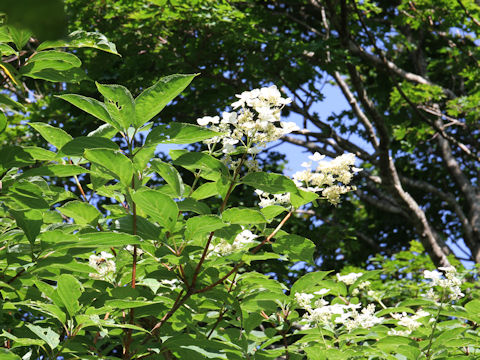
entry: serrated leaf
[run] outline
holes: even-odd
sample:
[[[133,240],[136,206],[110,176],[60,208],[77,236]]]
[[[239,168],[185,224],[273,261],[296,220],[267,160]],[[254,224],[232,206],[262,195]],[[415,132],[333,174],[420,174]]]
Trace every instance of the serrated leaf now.
[[[102,137],[110,139],[115,136],[118,131],[116,128],[111,125],[107,123],[102,125],[96,129],[87,134],[88,137]]]
[[[154,146],[144,146],[136,150],[133,160],[134,167],[136,171],[143,172],[146,168],[150,160],[153,158],[156,147]]]
[[[296,235],[291,234],[276,238],[272,246],[274,251],[279,254],[286,255],[292,261],[304,261],[312,265],[314,264],[313,255],[315,251],[315,244],[310,240],[306,238]]]
[[[229,173],[228,169],[222,162],[210,155],[204,153],[194,152],[189,152],[180,156],[174,160],[174,164],[181,166],[191,171],[197,170],[201,170],[200,176],[206,179],[211,180],[217,180],[221,177],[228,177]]]
[[[186,227],[185,236],[188,241],[190,239],[194,236],[200,236],[214,231],[221,228],[228,226],[228,224],[225,224],[218,216],[212,215],[202,215],[194,217],[187,220]]]
[[[290,192],[296,192],[297,188],[294,183],[291,179],[285,176],[279,174],[262,172],[255,172],[247,174],[244,178],[241,179],[241,183],[251,186],[255,188],[271,194],[278,194]]]
[[[127,130],[132,125],[135,118],[135,102],[131,94],[128,89],[120,85],[108,85],[96,83],[97,89],[105,97],[105,107],[111,118],[115,120],[122,128],[123,130]]]
[[[66,216],[74,219],[76,224],[83,225],[90,225],[95,226],[102,214],[92,205],[85,202],[79,201],[69,201],[61,207],[57,208],[59,212]]]
[[[209,206],[204,203],[203,203],[191,198],[187,198],[177,203],[180,212],[185,212],[189,211],[202,215],[210,214],[211,212]]]
[[[60,128],[54,127],[45,123],[34,122],[28,124],[39,132],[42,137],[49,143],[59,149],[74,138],[70,135]]]
[[[94,48],[120,56],[116,49],[115,44],[109,41],[103,34],[96,32],[87,32],[82,30],[78,30],[68,35],[68,40],[62,40],[46,41],[39,45],[36,51],[41,51],[45,49],[52,48],[66,47],[75,48]]]
[[[136,113],[135,127],[138,128],[157,115],[167,104],[181,93],[190,83],[197,74],[176,74],[164,77],[152,86],[146,89],[135,99]]]
[[[265,223],[266,219],[260,211],[254,209],[246,208],[232,208],[225,210],[222,214],[222,221],[233,224],[258,224]]]
[[[184,190],[184,186],[183,181],[179,173],[173,165],[163,162],[158,159],[154,159],[150,162],[151,166],[151,169],[155,171],[159,175],[171,186],[177,196],[178,197],[182,197]]]
[[[18,51],[22,50],[23,48],[27,43],[32,35],[32,34],[29,30],[25,29],[20,29],[9,25],[8,29],[10,36],[11,39],[15,45]]]
[[[171,123],[154,127],[147,136],[145,144],[149,145],[168,144],[190,144],[205,140],[219,135],[220,134],[207,128],[196,125],[172,122]]]
[[[89,78],[83,70],[79,68],[74,68],[67,70],[56,70],[48,68],[34,72],[27,72],[21,73],[25,76],[35,79],[39,79],[54,82],[79,83],[84,80],[90,80]]]
[[[14,218],[18,226],[24,231],[25,235],[32,245],[40,232],[41,227],[43,223],[43,219],[42,212],[39,210],[32,209],[34,210],[18,211],[10,210],[10,213]]]
[[[112,126],[119,131],[123,130],[120,124],[116,121],[112,119],[105,105],[99,101],[95,99],[79,95],[73,94],[68,94],[64,95],[55,96],[68,102],[84,111],[97,118]]]
[[[192,193],[190,197],[194,199],[199,200],[205,199],[210,197],[218,195],[217,187],[215,182],[208,182],[201,185]]]
[[[61,274],[57,281],[57,288],[56,290],[59,297],[62,301],[64,306],[72,318],[79,310],[80,306],[78,300],[82,293],[81,285],[75,277],[71,275],[67,274]]]
[[[67,70],[81,66],[81,62],[79,58],[73,54],[59,51],[42,51],[44,52],[39,52],[32,56],[22,68],[21,73],[34,73],[46,69],[58,70],[59,71]]]
[[[46,165],[36,168],[31,169],[24,172],[18,179],[29,178],[29,177],[38,176],[61,177],[68,177],[85,173],[90,171],[78,165],[64,165],[56,164],[54,165]]]
[[[290,292],[290,295],[294,295],[295,293],[308,292],[309,289],[315,286],[321,282],[331,271],[318,271],[316,272],[308,273],[297,280],[293,285]]]
[[[8,123],[7,120],[6,116],[0,110],[0,135],[6,128]]]
[[[84,154],[85,158],[98,166],[117,179],[126,186],[130,186],[132,182],[133,172],[134,170],[132,161],[120,152],[110,149],[87,149]]]
[[[15,101],[6,95],[4,94],[0,94],[0,104],[2,108],[8,108],[14,110],[14,109],[23,111],[25,110],[24,106],[16,101]]]
[[[74,139],[65,144],[60,150],[64,154],[68,156],[82,157],[85,150],[90,149],[95,149],[104,148],[108,149],[119,150],[119,146],[115,143],[107,138],[94,136],[82,136]]]
[[[50,161],[54,159],[57,155],[56,153],[43,148],[38,147],[34,146],[26,146],[22,148],[24,149],[23,150],[29,154],[33,159],[41,161]]]
[[[22,358],[9,350],[4,348],[0,348],[0,355],[3,360],[22,360]],[[31,344],[36,344],[35,341],[36,340],[30,339],[34,342]],[[4,336],[2,333],[0,336]],[[26,344],[25,346],[27,346]]]
[[[179,210],[177,204],[168,196],[163,194],[158,191],[149,189],[142,189],[132,194],[132,198],[138,208],[144,212],[154,220],[170,231],[173,230],[177,220]]]
[[[274,218],[280,214],[286,211],[287,211],[284,207],[277,205],[271,205],[261,209],[260,210],[267,220],[270,220]]]
[[[47,343],[52,350],[56,348],[59,344],[60,343],[59,336],[58,334],[54,332],[51,328],[46,328],[46,329],[26,322],[25,326],[29,328],[32,332]]]

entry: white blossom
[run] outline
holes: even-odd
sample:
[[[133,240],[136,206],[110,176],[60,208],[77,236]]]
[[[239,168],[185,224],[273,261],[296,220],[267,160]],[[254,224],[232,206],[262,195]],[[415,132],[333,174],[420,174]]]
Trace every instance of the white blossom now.
[[[114,260],[110,260],[115,257],[111,254],[104,251],[97,255],[93,254],[89,257],[89,265],[96,270],[96,273],[90,273],[89,276],[96,279],[111,280],[111,276],[116,272],[116,265]]]
[[[258,235],[253,234],[250,230],[244,230],[238,234],[232,243],[230,243],[224,239],[220,239],[216,245],[210,245],[210,252],[209,257],[214,255],[219,256],[226,256],[238,251],[244,250],[250,247],[254,242]]]
[[[362,273],[350,273],[346,275],[340,275],[338,272],[336,275],[338,280],[345,283],[346,285],[350,285],[354,283],[355,283],[356,280],[364,274]]]

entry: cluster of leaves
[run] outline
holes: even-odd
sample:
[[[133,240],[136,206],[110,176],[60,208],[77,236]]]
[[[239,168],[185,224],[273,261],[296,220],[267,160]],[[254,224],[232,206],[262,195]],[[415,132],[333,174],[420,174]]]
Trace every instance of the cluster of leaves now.
[[[41,123],[30,124],[50,145],[49,149],[15,146],[2,147],[0,159],[2,170],[1,277],[3,359],[78,358],[170,359],[175,358],[270,359],[282,357],[318,359],[368,357],[400,359],[421,357],[436,358],[475,355],[479,347],[477,329],[479,301],[472,285],[463,308],[443,297],[440,302],[421,298],[419,293],[429,285],[421,281],[411,282],[417,296],[405,301],[395,293],[379,295],[374,291],[382,286],[378,271],[367,272],[353,282],[328,277],[328,272],[314,272],[299,278],[290,288],[270,276],[247,269],[250,263],[276,259],[311,262],[314,246],[309,239],[280,230],[295,210],[316,198],[298,189],[290,179],[282,175],[263,172],[249,173],[241,177],[216,158],[213,153],[171,150],[172,163],[162,161],[153,155],[157,144],[186,144],[222,135],[197,125],[174,123],[153,127],[150,121],[167,103],[186,88],[195,75],[172,75],[161,79],[134,99],[126,88],[118,85],[97,85],[105,100],[101,102],[79,95],[62,95],[62,99],[71,102],[105,123],[86,137],[72,137],[62,129]],[[332,318],[330,322],[304,325],[307,312],[296,296],[302,294],[319,294],[333,306],[378,303],[385,308],[372,314],[380,323],[373,326],[352,328]],[[240,184],[271,193],[290,193],[293,208],[272,205],[261,209],[236,206],[228,201],[233,189]],[[391,332],[405,327],[398,320],[388,317],[390,313],[416,313],[420,309],[430,314],[412,334],[391,336]],[[246,230],[259,236],[236,251],[217,254],[214,245],[221,241],[233,245]],[[83,198],[52,185],[50,180],[57,177],[75,177]],[[176,167],[184,168],[206,181],[198,187],[184,183]],[[110,197],[115,204],[100,209],[89,203],[86,193]],[[202,200],[212,198],[220,203],[218,214],[212,214]],[[149,186],[153,177],[163,177],[165,186]],[[142,144],[135,139],[139,131],[149,131]],[[120,143],[111,140],[118,132],[123,137]],[[369,279],[374,284],[370,290],[364,286]],[[270,252],[262,246],[272,243]],[[275,218],[285,212],[282,222]]]

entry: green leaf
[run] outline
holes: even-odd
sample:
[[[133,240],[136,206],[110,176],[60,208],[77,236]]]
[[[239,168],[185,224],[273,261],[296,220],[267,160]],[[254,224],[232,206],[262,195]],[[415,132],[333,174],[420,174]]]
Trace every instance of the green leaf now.
[[[137,215],[135,222],[136,228],[136,235],[140,236],[143,239],[147,239],[158,240],[161,232],[161,228],[152,223],[146,219],[142,217]],[[126,233],[133,234],[133,215],[127,215],[115,220],[114,225],[117,230],[121,231]]]
[[[45,343],[43,340],[26,338],[19,338],[10,333],[4,330],[0,335],[0,337],[8,338],[14,342],[14,347],[25,346],[31,347],[32,346],[40,346]],[[8,352],[8,350],[0,347],[0,358],[7,360],[12,359],[20,360],[22,359],[15,354]]]
[[[138,245],[142,244],[141,239],[137,236],[127,234],[123,233],[111,232],[103,231],[105,232],[97,232],[81,234],[79,236],[79,241],[72,243],[69,245],[65,243],[60,243],[57,250],[65,248],[73,247],[82,248],[96,248],[115,247],[127,245]]]
[[[23,111],[25,110],[24,106],[16,101],[15,101],[6,95],[4,94],[0,94],[0,105],[2,105],[2,108],[6,108],[5,107],[13,110],[16,109]]]
[[[17,53],[12,47],[4,43],[1,43],[0,41],[0,52],[1,56],[8,56],[13,55]]]
[[[204,153],[196,152],[189,152],[182,155],[173,161],[176,165],[181,166],[193,172],[195,170],[200,170],[202,171],[200,175],[202,177],[209,180],[217,180],[221,177],[228,177],[229,173],[228,169],[222,162],[210,155]]]
[[[80,307],[78,300],[82,293],[81,285],[75,277],[71,275],[67,274],[61,274],[57,281],[57,288],[56,290],[59,297],[62,301],[64,306],[71,317],[72,317],[79,311]]]
[[[4,348],[0,348],[0,355],[2,359],[3,360],[22,360],[22,358],[9,350]],[[37,345],[39,344],[35,343],[35,340],[32,339],[33,344]],[[0,336],[4,336],[3,333]],[[29,345],[24,345],[27,346]]]
[[[266,219],[260,211],[254,209],[246,208],[232,208],[225,210],[222,214],[222,221],[233,224],[258,224],[265,223]]]
[[[190,211],[202,215],[210,214],[211,213],[210,208],[209,206],[204,203],[203,203],[191,198],[187,198],[182,201],[178,202],[177,204],[179,208],[180,212],[185,212]]]
[[[42,211],[33,209],[32,210],[22,211],[18,211],[10,210],[10,213],[14,218],[18,226],[24,231],[25,235],[32,245],[40,232],[41,227],[43,223]]]
[[[58,334],[54,332],[51,328],[46,328],[46,329],[26,322],[25,326],[29,328],[32,332],[47,343],[52,350],[56,348],[59,344],[60,342],[59,338],[60,338]]]
[[[47,201],[45,201],[43,192],[41,188],[37,186],[26,181],[19,181],[10,188],[10,199],[14,200],[20,207],[15,207],[15,209],[40,209],[44,210],[50,207]]]
[[[132,161],[119,151],[115,151],[111,149],[87,149],[84,154],[85,158],[98,166],[117,179],[126,186],[131,186],[134,169]]]
[[[95,149],[104,148],[108,149],[119,150],[119,146],[112,141],[106,138],[94,136],[82,136],[74,139],[64,145],[60,150],[64,154],[68,156],[82,157],[86,149]]]
[[[136,171],[143,172],[146,168],[150,160],[153,158],[156,147],[154,146],[144,146],[142,147],[137,149],[133,158],[133,164]]]
[[[321,282],[331,271],[318,271],[316,272],[308,273],[297,280],[293,285],[290,291],[290,295],[294,295],[295,293],[308,292],[309,289],[315,286]]]
[[[135,102],[131,94],[128,89],[120,85],[104,85],[96,83],[97,88],[104,97],[105,99],[105,106],[111,118],[115,120],[121,126],[123,130],[127,130],[133,123],[135,119]]]
[[[8,29],[10,36],[18,51],[22,50],[25,45],[26,45],[32,35],[32,34],[29,30],[16,28],[9,25]]]
[[[85,173],[90,171],[78,165],[62,165],[56,164],[54,165],[47,165],[25,171],[18,179],[28,178],[30,177],[37,176],[64,177],[68,177]]]
[[[218,192],[216,182],[206,182],[200,186],[191,194],[191,198],[198,200],[200,200],[214,196],[218,195]]]
[[[60,207],[56,209],[65,216],[73,218],[77,224],[82,225],[90,225],[95,226],[102,214],[92,205],[85,202],[79,201],[71,201]]]
[[[61,71],[64,70],[68,70],[72,68],[76,68],[81,66],[81,62],[79,58],[73,54],[59,51],[46,51],[37,53],[28,60],[26,64],[22,68],[21,73],[34,73],[45,69],[49,69]]]
[[[192,236],[200,236],[228,226],[228,224],[225,224],[218,216],[212,215],[202,215],[194,217],[187,220],[186,225],[185,237],[188,241],[194,237]]]
[[[39,132],[42,137],[49,143],[56,147],[58,150],[62,147],[67,143],[73,139],[70,135],[60,128],[54,127],[45,123],[35,122],[33,123],[29,123],[35,130]]]
[[[0,110],[0,135],[6,128],[8,123],[7,120],[6,116]]]
[[[104,104],[95,99],[79,95],[73,94],[67,94],[65,95],[55,96],[68,102],[84,111],[97,118],[112,126],[119,131],[123,130],[120,124],[116,121],[112,119]]]
[[[103,34],[96,32],[88,32],[81,30],[70,33],[67,40],[62,40],[46,41],[39,45],[36,51],[39,51],[50,48],[68,47],[73,48],[94,48],[120,56],[116,49],[115,44],[109,41]]]
[[[111,125],[107,123],[102,125],[96,129],[87,134],[88,137],[102,137],[110,139],[115,136],[118,131],[116,128]]]
[[[89,78],[83,70],[78,68],[71,68],[73,69],[65,70],[61,71],[52,69],[45,69],[34,72],[23,72],[23,75],[31,78],[36,79],[46,80],[52,82],[60,82],[75,83],[79,83],[84,80],[90,80]]]
[[[163,162],[158,159],[153,159],[150,163],[153,170],[159,175],[171,186],[175,193],[177,197],[182,197],[184,190],[184,186],[183,181],[179,173],[174,166],[168,163]]]
[[[315,247],[314,243],[310,240],[306,238],[296,235],[291,234],[284,236],[278,237],[273,244],[273,249],[276,253],[280,254],[287,255],[291,261],[304,261],[314,266],[313,255],[315,251]]]
[[[135,127],[138,128],[140,127],[159,113],[167,104],[181,93],[190,83],[197,74],[189,74],[185,75],[181,74],[175,74],[169,76],[163,77],[151,87],[145,90],[135,99],[136,113]]]
[[[255,188],[271,194],[277,194],[291,192],[296,192],[297,188],[294,183],[291,179],[285,176],[278,174],[262,172],[255,172],[253,173],[248,173],[245,177],[241,179],[241,183],[251,186]]]
[[[309,191],[305,191],[301,189],[297,189],[297,191],[293,192],[290,193],[290,201],[294,208],[298,208],[315,200],[319,198],[319,195],[315,193]]]
[[[8,145],[0,147],[0,173],[3,173],[4,171],[14,167],[22,167],[31,164],[35,163],[34,159],[32,159],[31,155],[27,152],[20,146],[15,146]]]
[[[189,144],[205,140],[220,134],[207,128],[196,125],[172,122],[170,124],[155,126],[147,136],[145,144],[149,145],[154,144]]]
[[[50,161],[56,158],[57,157],[57,153],[48,150],[40,147],[32,146],[26,146],[22,149],[29,154],[33,159],[43,161]]]
[[[136,203],[137,207],[144,212],[154,220],[170,231],[174,229],[177,219],[179,210],[177,204],[169,197],[155,190],[147,189],[142,189],[135,192],[132,196],[133,201]]]
[[[267,220],[270,220],[274,218],[278,215],[286,211],[287,211],[284,207],[277,205],[271,205],[261,209],[260,210]]]

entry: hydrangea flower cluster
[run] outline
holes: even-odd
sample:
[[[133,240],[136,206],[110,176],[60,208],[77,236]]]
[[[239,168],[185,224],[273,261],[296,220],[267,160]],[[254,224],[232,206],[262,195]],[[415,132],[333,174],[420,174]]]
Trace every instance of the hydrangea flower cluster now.
[[[445,278],[442,278],[442,273],[436,270],[432,271],[426,270],[424,272],[424,278],[432,280],[432,286],[439,286],[445,290],[448,294],[451,300],[457,300],[463,297],[464,295],[461,291],[460,286],[462,282],[456,275],[456,269],[451,266],[447,267],[439,267],[439,269],[445,273]],[[427,294],[427,297],[435,299],[435,293],[433,289],[430,289]]]
[[[375,316],[375,304],[370,304],[363,308],[360,304],[346,303],[348,304],[338,304],[340,303],[331,304],[322,297],[314,302],[314,306],[311,305],[315,295],[322,295],[326,293],[321,291],[313,294],[301,293],[295,293],[296,302],[306,311],[304,317],[306,328],[314,327],[320,325],[326,325],[332,328],[339,324],[344,325],[347,330],[351,331],[357,328],[370,328],[382,322],[384,318]]]
[[[354,282],[364,274],[362,273],[350,273],[345,275],[341,275],[338,273],[337,272],[336,276],[338,280],[346,284],[346,285],[350,285],[354,283],[356,283]]]
[[[96,273],[90,273],[89,276],[95,279],[104,280],[111,280],[110,278],[116,271],[116,266],[115,261],[111,259],[115,256],[111,254],[103,251],[99,254],[92,254],[89,258],[89,265],[96,270]]]
[[[350,153],[344,154],[329,161],[322,160],[326,157],[317,152],[309,156],[310,162],[305,162],[300,165],[307,169],[297,172],[293,175],[293,179],[298,187],[311,192],[320,192],[323,198],[327,199],[331,204],[338,204],[340,200],[340,195],[356,189],[354,186],[349,186],[354,174],[362,170],[354,167],[355,159],[355,155]],[[312,171],[312,161],[317,163]],[[339,182],[343,185],[338,185]]]
[[[272,205],[283,205],[288,206],[290,203],[290,193],[280,194],[270,194],[261,190],[258,189],[254,191],[259,197],[260,201],[259,202],[259,206],[263,208]]]
[[[253,234],[250,230],[244,230],[237,235],[233,243],[230,243],[224,239],[220,239],[217,245],[210,245],[210,251],[209,256],[214,256],[212,255],[221,256],[226,256],[238,251],[243,250],[247,248],[253,244],[258,235]]]
[[[212,130],[222,133],[222,135],[204,141],[209,147],[211,151],[217,143],[222,143],[222,152],[228,156],[236,151],[236,146],[241,145],[245,146],[250,154],[256,154],[270,142],[278,140],[284,135],[300,129],[294,122],[284,122],[280,121],[280,113],[282,108],[291,102],[291,99],[282,97],[280,92],[275,85],[272,86],[243,92],[236,96],[239,100],[231,104],[232,108],[238,111],[228,112],[223,112],[221,120],[219,116],[207,116],[197,119],[197,123],[202,126],[208,126]]]
[[[409,316],[406,312],[400,313],[391,313],[392,318],[398,320],[396,324],[403,327],[406,329],[400,330],[393,329],[388,332],[389,335],[396,336],[407,336],[411,334],[411,333],[422,325],[418,320],[431,315],[430,313],[422,309],[418,309],[415,314]]]

